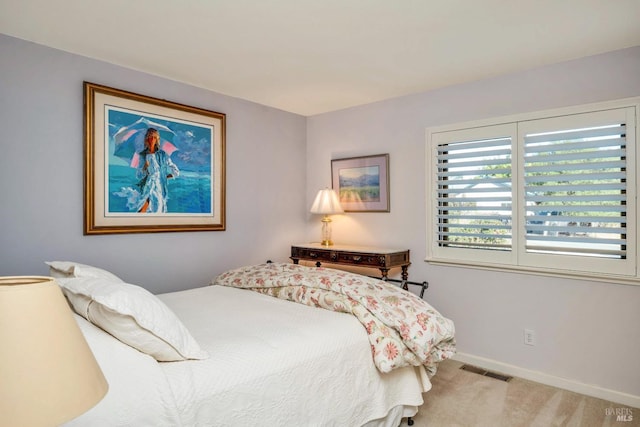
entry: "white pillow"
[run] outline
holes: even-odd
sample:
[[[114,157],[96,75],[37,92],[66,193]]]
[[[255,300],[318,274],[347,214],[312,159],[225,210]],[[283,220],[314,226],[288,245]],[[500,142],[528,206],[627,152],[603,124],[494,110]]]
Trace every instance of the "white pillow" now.
[[[61,278],[57,280],[74,309],[77,313],[123,342],[153,357],[159,361],[175,361],[191,359],[206,359],[208,355],[198,344],[183,324],[168,307],[153,294],[141,287],[127,283],[110,281],[103,278],[83,277],[79,278]]]
[[[50,262],[45,262],[49,267],[49,273],[51,277],[58,278],[85,277],[102,278],[116,282],[123,282],[123,280],[106,270],[91,266],[74,262],[62,261],[52,261]]]

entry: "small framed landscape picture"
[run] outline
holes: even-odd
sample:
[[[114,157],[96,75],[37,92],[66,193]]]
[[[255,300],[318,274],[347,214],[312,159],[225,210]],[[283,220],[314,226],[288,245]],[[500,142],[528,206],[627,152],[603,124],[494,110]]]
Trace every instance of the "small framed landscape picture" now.
[[[389,183],[389,154],[384,154],[340,159],[335,159],[331,161],[332,177],[332,187],[338,193],[343,210],[347,212],[390,212]]]

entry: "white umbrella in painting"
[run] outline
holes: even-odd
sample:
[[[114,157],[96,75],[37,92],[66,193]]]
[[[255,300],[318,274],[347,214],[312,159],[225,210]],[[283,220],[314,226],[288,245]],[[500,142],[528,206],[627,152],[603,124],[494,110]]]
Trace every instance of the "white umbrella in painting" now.
[[[132,167],[136,168],[139,164],[139,154],[144,148],[144,139],[147,129],[152,128],[156,129],[160,134],[160,148],[169,155],[179,149],[172,143],[175,133],[169,127],[145,118],[141,118],[130,125],[120,128],[113,136],[115,144],[114,155],[126,161]]]

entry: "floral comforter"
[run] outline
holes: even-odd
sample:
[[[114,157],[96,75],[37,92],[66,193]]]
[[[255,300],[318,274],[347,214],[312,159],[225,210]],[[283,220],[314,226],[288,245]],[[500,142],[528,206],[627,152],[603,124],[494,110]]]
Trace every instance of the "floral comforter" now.
[[[334,269],[305,267],[301,265],[281,263],[269,263],[230,270],[217,277],[212,284],[248,289],[279,298],[312,306],[354,315],[366,329],[371,347],[374,362],[378,370],[384,373],[400,367],[424,365],[429,376],[434,375],[438,363],[453,356],[455,352],[454,325],[452,321],[444,317],[426,302],[413,294],[384,281]]]

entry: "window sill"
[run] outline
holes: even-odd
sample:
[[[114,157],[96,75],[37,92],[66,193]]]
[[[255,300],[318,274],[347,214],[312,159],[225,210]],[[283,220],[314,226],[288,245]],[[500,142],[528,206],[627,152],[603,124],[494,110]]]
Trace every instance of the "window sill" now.
[[[538,269],[530,267],[484,263],[459,260],[454,260],[431,258],[426,258],[425,262],[434,265],[477,269],[491,271],[516,273],[579,280],[584,280],[624,285],[640,286],[640,278],[633,276],[610,275],[587,272],[546,269]]]

